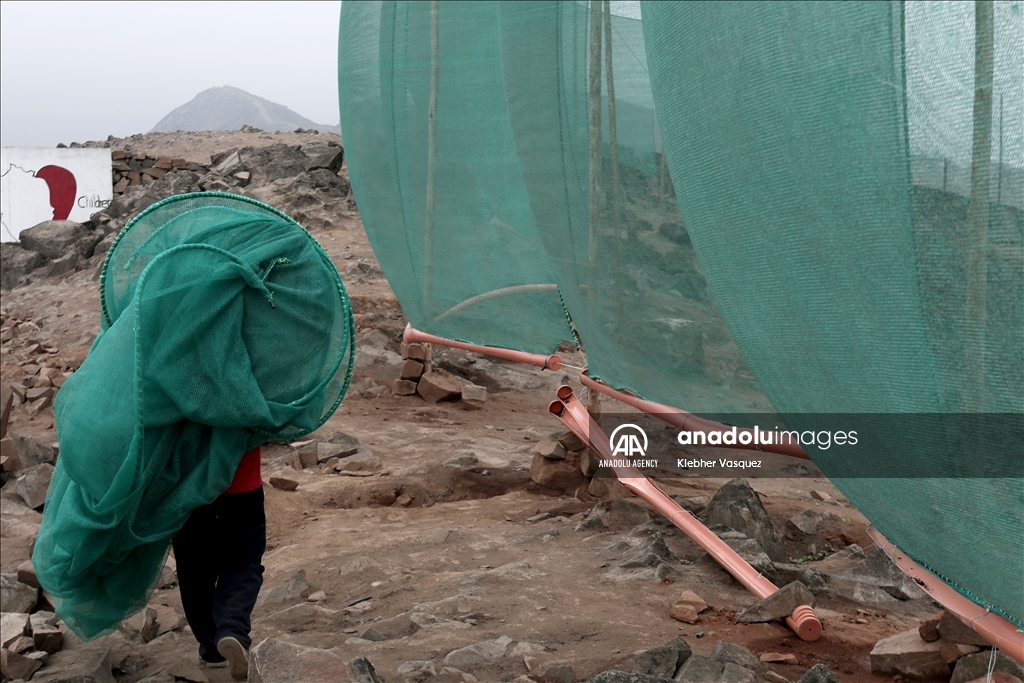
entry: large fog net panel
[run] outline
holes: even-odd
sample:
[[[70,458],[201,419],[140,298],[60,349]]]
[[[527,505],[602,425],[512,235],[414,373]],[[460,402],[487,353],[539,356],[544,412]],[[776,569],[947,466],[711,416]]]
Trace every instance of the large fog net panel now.
[[[771,412],[770,406],[730,336],[710,292],[679,209],[661,148],[661,134],[655,113],[638,4],[591,2],[502,2],[500,27],[506,96],[519,161],[533,214],[569,311],[586,351],[591,375],[655,401],[703,412]]]
[[[123,618],[145,607],[158,579],[172,538],[194,508],[211,502],[227,488],[244,453],[271,438],[296,438],[321,426],[339,406],[349,383],[354,355],[354,329],[349,302],[340,277],[326,253],[302,227],[277,210],[247,198],[217,193],[178,195],[152,206],[126,225],[106,257],[101,284],[102,329],[81,368],[63,385],[54,406],[61,454],[49,490],[33,559],[42,587],[56,599],[57,612],[76,633],[89,639],[117,627]]]
[[[1018,624],[1024,624],[1024,481],[1021,476],[1024,397],[1024,260],[1021,192],[1024,169],[1024,10],[1021,3],[642,3],[647,58],[665,152],[685,225],[713,296],[732,335],[764,393],[778,413],[797,414],[790,427],[815,429],[827,414],[882,414],[855,464],[837,447],[810,455],[882,532],[915,559],[970,597]],[[972,477],[972,468],[995,453],[1017,466],[992,478]],[[962,416],[956,419],[917,419],[924,415]],[[984,425],[1002,424],[995,436]],[[931,478],[908,478],[925,470]]]
[[[339,96],[347,159],[360,214],[376,255],[411,324],[426,332],[473,343],[544,353],[552,352],[563,339],[574,339],[526,195],[507,112],[498,33],[498,4],[487,2],[343,3],[339,43]]]

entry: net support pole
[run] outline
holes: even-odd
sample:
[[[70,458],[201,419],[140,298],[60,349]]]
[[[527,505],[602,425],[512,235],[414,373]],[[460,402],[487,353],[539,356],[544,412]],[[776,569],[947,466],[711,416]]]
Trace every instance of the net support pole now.
[[[975,56],[971,190],[968,212],[967,297],[966,308],[968,323],[965,345],[965,361],[967,373],[967,412],[985,412],[985,337],[987,294],[987,232],[990,216],[991,157],[992,148],[994,11],[992,0],[976,0],[975,5]]]
[[[437,109],[440,66],[439,61],[439,0],[431,0],[430,9],[430,33],[431,56],[430,87],[428,111],[427,169],[424,244],[424,270],[423,301],[424,315],[429,318],[433,313],[432,289],[433,271],[433,243],[435,220]]]
[[[777,592],[778,588],[755,569],[690,513],[681,507],[641,472],[631,467],[613,467],[613,471],[623,486],[646,501],[705,550],[727,571],[752,593],[762,600]],[[564,385],[558,389],[557,400],[549,404],[549,411],[582,440],[602,459],[609,460],[613,459],[608,438],[590,417],[569,386]],[[822,624],[811,606],[801,604],[784,621],[803,641],[815,641],[822,635]]]
[[[589,53],[588,90],[589,158],[589,205],[588,258],[589,272],[587,294],[588,318],[594,325],[600,305],[596,284],[600,253],[599,246],[599,232],[602,205],[601,198],[601,67],[603,0],[591,0],[589,4],[589,30],[588,49]],[[600,396],[592,392],[588,398],[588,409],[591,415],[600,416]]]
[[[603,1],[604,26],[604,44],[606,83],[608,103],[609,136],[614,237],[616,263],[622,263],[625,236],[621,234],[620,201],[620,183],[617,148],[617,128],[612,45],[612,18],[610,0]],[[622,270],[617,268],[615,272],[615,296],[617,313],[620,319],[624,317],[623,277]]]

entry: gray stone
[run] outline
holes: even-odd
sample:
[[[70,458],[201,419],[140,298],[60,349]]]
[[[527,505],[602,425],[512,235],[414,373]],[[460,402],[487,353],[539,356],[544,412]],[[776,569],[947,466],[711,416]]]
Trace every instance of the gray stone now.
[[[576,679],[576,674],[573,668],[569,664],[563,663],[559,663],[550,666],[545,670],[542,679],[544,683],[573,683]]]
[[[304,600],[312,593],[316,591],[316,586],[307,579],[305,569],[300,569],[290,578],[287,584],[273,588],[260,599],[259,604],[264,605],[287,603],[297,603]]]
[[[683,665],[675,675],[674,680],[685,683],[718,683],[724,671],[724,665],[701,655],[692,655]]]
[[[707,525],[719,524],[732,528],[757,541],[772,561],[789,562],[788,554],[780,541],[768,515],[755,491],[742,479],[734,479],[724,485],[717,491],[699,517]]]
[[[722,538],[727,544],[743,559],[755,569],[770,580],[775,582],[777,575],[776,570],[768,554],[755,539],[749,538],[738,540]]]
[[[233,151],[218,163],[214,166],[212,170],[221,175],[226,176],[238,171],[242,168],[242,161],[238,151]]]
[[[75,272],[77,266],[81,257],[76,251],[71,251],[48,263],[43,267],[42,272],[45,277],[57,277],[69,274]]]
[[[799,679],[797,683],[841,683],[839,677],[834,673],[824,664],[818,663],[810,669]]]
[[[15,485],[15,490],[25,502],[27,506],[33,509],[40,509],[44,505],[49,484],[55,468],[46,462],[23,470]]]
[[[936,629],[940,637],[948,642],[956,644],[973,645],[981,647],[991,647],[991,643],[948,611],[944,611],[939,620]]]
[[[56,453],[52,447],[41,442],[35,439],[10,432],[9,435],[14,441],[17,447],[19,455],[22,461],[23,468],[27,468],[46,463],[53,465],[56,461]]]
[[[183,194],[193,191],[193,187],[198,188],[199,175],[189,171],[177,171],[166,173],[159,179],[145,186],[145,192],[139,199],[136,209],[140,211],[162,200],[178,194]]]
[[[922,639],[917,628],[879,640],[869,655],[872,674],[899,675],[924,680],[931,678],[946,678],[949,674],[949,668],[941,652],[942,641],[927,642]]]
[[[742,645],[725,641],[719,641],[714,647],[709,658],[724,665],[729,663],[746,668],[760,675],[767,671],[768,667],[751,651]]]
[[[485,468],[475,453],[468,451],[456,455],[444,461],[443,466],[447,468],[471,472],[479,472]]]
[[[783,618],[792,614],[795,609],[802,605],[815,606],[815,597],[808,588],[798,581],[793,581],[766,598],[744,609],[736,618],[736,623],[761,623]]]
[[[470,668],[495,661],[503,656],[513,640],[505,635],[495,639],[484,641],[465,647],[454,650],[446,655],[443,661],[445,665],[461,669]]]
[[[380,642],[388,639],[375,630],[371,628],[363,632],[359,637],[365,640]]]
[[[301,151],[307,157],[306,170],[310,171],[316,169],[326,169],[336,174],[342,167],[344,158],[343,148],[336,143],[318,141],[301,146]]]
[[[94,234],[91,230],[76,222],[63,220],[56,220],[43,222],[21,232],[20,241],[25,248],[39,253],[47,259],[57,259],[74,250],[81,256],[88,258],[92,255],[94,246],[103,238]]]
[[[616,670],[609,670],[598,674],[588,680],[587,683],[672,683],[673,679],[633,672],[629,673]]]
[[[487,398],[487,388],[465,381],[462,384],[462,390],[461,399],[463,403],[472,408],[482,408],[486,402]]]
[[[62,651],[51,656],[45,669],[38,672],[32,679],[34,683],[115,683],[111,670],[111,659],[110,650],[106,648],[84,647],[68,651]]]
[[[271,638],[261,642],[252,649],[248,679],[249,683],[331,683],[358,680],[351,677],[348,664],[335,654],[326,650],[303,646]]]
[[[927,597],[926,593],[910,578],[899,569],[880,547],[872,546],[866,553],[865,558],[861,563],[838,576],[841,578],[878,588],[899,600],[909,600]]]
[[[123,620],[119,630],[130,638],[138,639],[145,643],[150,641],[157,637],[159,626],[157,622],[157,611],[153,608],[148,606],[124,620]]]
[[[26,249],[19,243],[3,243],[0,247],[0,287],[7,289],[12,289],[17,285],[19,278],[29,273],[43,262],[44,257],[36,251]]]
[[[351,680],[355,683],[384,683],[384,679],[378,676],[371,662],[364,656],[360,656],[349,662],[348,667]]]
[[[250,169],[263,176],[265,182],[294,177],[306,171],[309,160],[299,147],[282,143],[254,149],[248,148],[244,149],[247,164]]]
[[[15,573],[1,573],[0,578],[0,612],[20,614],[30,612],[38,600],[39,589],[19,582]]]
[[[618,565],[623,568],[656,567],[662,563],[671,564],[678,564],[679,559],[666,545],[661,533],[657,532],[647,537],[628,557]]]
[[[633,672],[647,674],[670,679],[692,654],[692,650],[687,642],[679,637],[677,637],[671,641],[659,647],[638,654],[634,663]]]
[[[421,660],[411,660],[403,663],[397,668],[396,673],[404,679],[418,681],[437,675],[436,669],[432,662]]]
[[[958,660],[952,674],[951,683],[968,683],[980,678],[984,678],[987,674],[991,655],[990,650],[974,654],[966,655]],[[1024,681],[1024,667],[1014,661],[1002,652],[997,652],[995,661],[994,672],[1003,672]]]
[[[725,663],[723,666],[723,672],[718,683],[751,683],[756,679],[756,674],[749,669],[732,663]]]

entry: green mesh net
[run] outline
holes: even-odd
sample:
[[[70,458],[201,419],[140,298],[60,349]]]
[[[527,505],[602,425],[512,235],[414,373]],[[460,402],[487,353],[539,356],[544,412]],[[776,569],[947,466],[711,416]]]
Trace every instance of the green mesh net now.
[[[428,332],[473,342],[540,352],[565,337],[561,306],[538,293],[553,283],[585,347],[591,375],[653,400],[710,416],[783,413],[791,428],[813,429],[829,416],[859,414],[883,436],[862,448],[853,464],[839,450],[810,449],[815,462],[891,541],[974,600],[1024,625],[1024,333],[1024,3],[1015,2],[669,3],[667,2],[343,3],[340,30],[339,89],[348,163],[364,223],[390,282],[413,323]],[[1009,458],[1014,476],[981,477],[967,473],[976,461],[994,450]],[[989,439],[980,425],[993,421],[1012,427]],[[944,419],[980,415],[978,424]]]
[[[41,585],[56,599],[57,614],[81,637],[92,638],[116,627],[124,617],[144,607],[158,579],[172,538],[194,508],[211,502],[229,486],[242,454],[271,438],[292,438],[314,431],[337,409],[348,387],[354,354],[354,329],[349,302],[341,280],[329,257],[302,227],[277,210],[247,198],[218,192],[174,196],[147,209],[124,228],[105,259],[102,281],[102,329],[82,367],[64,384],[54,405],[61,453],[49,490],[33,559]]]

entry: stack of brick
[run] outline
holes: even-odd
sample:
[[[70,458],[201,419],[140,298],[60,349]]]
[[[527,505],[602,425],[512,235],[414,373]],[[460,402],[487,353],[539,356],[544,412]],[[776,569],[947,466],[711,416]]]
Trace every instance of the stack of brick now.
[[[574,433],[567,431],[554,434],[538,443],[530,468],[530,476],[532,481],[545,488],[573,495],[583,500],[594,498],[613,498],[626,496],[625,490],[610,471],[598,476],[598,458]]]
[[[111,152],[113,193],[120,196],[128,187],[147,184],[160,178],[168,172],[186,170],[202,174],[207,172],[209,168],[201,164],[167,156],[152,157],[145,152],[132,152],[124,150],[114,150]]]
[[[402,357],[405,361],[400,377],[393,382],[392,393],[397,396],[407,396],[418,395],[428,402],[433,403],[460,401],[466,406],[472,408],[482,408],[487,396],[486,388],[474,384],[441,369],[433,367],[431,344],[414,343],[402,345]]]

